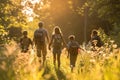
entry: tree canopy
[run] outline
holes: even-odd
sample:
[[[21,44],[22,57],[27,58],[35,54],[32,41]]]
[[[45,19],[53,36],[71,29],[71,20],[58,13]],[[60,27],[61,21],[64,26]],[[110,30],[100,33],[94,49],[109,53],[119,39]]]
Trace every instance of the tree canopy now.
[[[95,28],[102,28],[105,32],[106,34],[110,35],[114,35],[118,33],[119,33],[120,29],[119,30],[120,22],[119,24],[120,18],[120,4],[119,6],[120,0],[114,0],[116,1],[110,0],[63,0],[65,1],[57,0],[15,0],[0,0],[0,33],[2,36],[3,32],[9,32],[8,28],[13,27],[20,27],[24,30],[25,29],[29,30],[30,33],[33,33],[33,29],[34,31],[37,27],[37,23],[40,21],[44,21],[45,22],[45,26],[52,34],[52,31],[53,27],[57,25],[61,27],[62,30],[65,35],[66,39],[69,34],[74,34],[77,36],[77,40],[82,43],[84,40],[85,35],[84,34],[86,33],[87,39],[88,41],[89,39],[91,30]],[[87,28],[86,31],[86,32],[84,32],[85,24]]]

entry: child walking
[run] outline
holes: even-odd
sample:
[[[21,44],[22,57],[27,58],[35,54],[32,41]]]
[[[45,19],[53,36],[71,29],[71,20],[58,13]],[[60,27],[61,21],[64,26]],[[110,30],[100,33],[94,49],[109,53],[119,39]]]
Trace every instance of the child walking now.
[[[28,38],[27,34],[28,36],[28,32],[27,31],[23,31],[23,36],[20,40],[21,52],[25,53],[28,52],[30,44],[32,47],[33,45],[33,44],[30,38]]]
[[[73,67],[74,69],[75,65],[77,58],[78,53],[79,45],[77,41],[75,41],[75,36],[74,35],[70,35],[69,37],[69,41],[67,47],[68,45],[68,55],[70,58],[70,64],[71,72],[73,72]]]

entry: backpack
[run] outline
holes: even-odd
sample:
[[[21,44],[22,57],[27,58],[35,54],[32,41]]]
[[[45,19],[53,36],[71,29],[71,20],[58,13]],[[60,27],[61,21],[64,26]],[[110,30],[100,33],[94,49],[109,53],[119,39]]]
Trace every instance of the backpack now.
[[[79,46],[78,46],[77,42],[71,42],[69,50],[70,53],[78,54],[78,50]]]
[[[44,31],[42,30],[36,30],[34,34],[34,39],[36,44],[40,44],[41,45],[45,42],[44,35]]]

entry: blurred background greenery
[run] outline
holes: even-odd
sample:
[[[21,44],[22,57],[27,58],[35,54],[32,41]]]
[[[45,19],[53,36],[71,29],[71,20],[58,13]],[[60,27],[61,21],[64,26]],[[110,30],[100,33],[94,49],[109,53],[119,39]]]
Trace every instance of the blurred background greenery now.
[[[21,34],[23,30],[27,30],[29,33],[29,35],[32,39],[34,30],[39,26],[37,25],[39,21],[44,21],[45,25],[45,28],[47,28],[51,36],[52,31],[54,26],[58,25],[59,26],[60,26],[63,32],[65,40],[67,41],[67,39],[68,35],[72,34],[76,35],[76,39],[81,43],[86,42],[88,42],[90,38],[90,34],[92,29],[97,29],[101,28],[107,36],[111,37],[110,38],[115,40],[118,45],[120,45],[120,39],[119,41],[120,36],[120,32],[119,34],[120,28],[120,4],[119,6],[120,0],[63,0],[65,1],[59,0],[0,0],[0,43],[6,43],[6,39],[13,39],[18,41],[21,36]]]

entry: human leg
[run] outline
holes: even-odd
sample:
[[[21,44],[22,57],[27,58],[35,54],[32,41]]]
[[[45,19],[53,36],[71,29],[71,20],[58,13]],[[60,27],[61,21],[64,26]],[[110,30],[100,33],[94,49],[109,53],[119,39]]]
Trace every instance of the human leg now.
[[[39,59],[40,64],[41,62],[41,49],[39,48],[37,48],[37,56]]]
[[[77,57],[77,55],[74,55],[73,58],[73,64],[72,62],[73,66],[74,68],[76,63]]]
[[[72,63],[74,63],[73,59],[74,61],[74,57],[72,53],[70,53],[70,64],[71,72],[73,72],[74,64]]]
[[[47,49],[45,44],[42,48],[43,60],[43,66],[45,61],[46,61]]]
[[[58,67],[59,69],[61,64],[60,59],[61,53],[57,54],[57,57]]]
[[[53,53],[53,62],[55,66],[56,64],[56,53]]]

